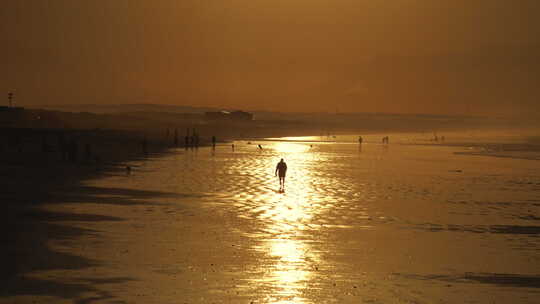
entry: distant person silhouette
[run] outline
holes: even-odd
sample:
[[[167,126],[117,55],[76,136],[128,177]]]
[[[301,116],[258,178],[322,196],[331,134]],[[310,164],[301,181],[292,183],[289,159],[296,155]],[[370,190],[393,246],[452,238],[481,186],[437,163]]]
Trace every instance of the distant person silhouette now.
[[[276,167],[275,174],[277,177],[279,174],[280,190],[281,191],[285,190],[284,189],[285,179],[287,168],[287,166],[283,159],[281,159],[279,163],[278,163]]]
[[[199,135],[198,133],[194,133],[193,135],[193,139],[194,143],[196,149],[198,149],[199,145]]]

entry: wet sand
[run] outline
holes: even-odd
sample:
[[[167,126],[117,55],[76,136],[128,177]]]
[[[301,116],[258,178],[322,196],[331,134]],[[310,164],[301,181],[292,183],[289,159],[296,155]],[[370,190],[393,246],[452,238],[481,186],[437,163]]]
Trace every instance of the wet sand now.
[[[45,236],[50,231],[46,246],[52,258],[8,286],[0,299],[2,303],[463,303],[537,303],[540,284],[540,225],[540,164],[533,160],[460,155],[460,147],[364,143],[361,149],[352,143],[252,142],[238,141],[234,153],[229,145],[191,150],[180,149],[171,154],[128,163],[133,169],[131,176],[121,172],[86,181],[82,184],[57,190],[43,209],[48,231],[39,230]],[[289,165],[285,193],[278,192],[279,185],[273,171],[281,156]],[[56,228],[67,233],[54,233]]]

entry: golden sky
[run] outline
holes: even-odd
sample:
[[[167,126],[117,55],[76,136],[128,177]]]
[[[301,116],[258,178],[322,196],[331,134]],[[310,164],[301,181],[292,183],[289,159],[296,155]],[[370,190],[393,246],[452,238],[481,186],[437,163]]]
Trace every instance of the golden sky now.
[[[20,104],[155,103],[282,111],[430,113],[519,114],[540,113],[540,1],[534,0],[217,0],[76,0],[18,0],[3,2],[0,17],[1,66],[0,89],[5,92],[13,90]]]

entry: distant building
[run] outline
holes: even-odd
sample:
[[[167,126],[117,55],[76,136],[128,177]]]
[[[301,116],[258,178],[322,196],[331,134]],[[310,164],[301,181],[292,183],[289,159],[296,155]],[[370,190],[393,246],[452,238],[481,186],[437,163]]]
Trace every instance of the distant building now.
[[[230,114],[230,112],[226,111],[219,111],[215,112],[205,112],[205,118],[210,119],[228,119]]]
[[[240,111],[231,111],[233,112],[225,111],[219,111],[215,112],[206,112],[204,116],[208,119],[215,120],[253,120],[253,114],[248,112]]]
[[[253,120],[253,114],[248,112],[240,111],[234,111],[230,113],[231,118],[235,120]]]

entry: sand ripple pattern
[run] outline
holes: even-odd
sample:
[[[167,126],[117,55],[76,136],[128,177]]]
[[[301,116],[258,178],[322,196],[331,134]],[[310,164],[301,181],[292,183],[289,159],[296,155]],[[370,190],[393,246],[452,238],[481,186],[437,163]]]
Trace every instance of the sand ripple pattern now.
[[[272,223],[272,225],[263,225],[267,229],[266,233],[273,234],[289,231],[293,229],[298,231],[316,229],[323,227],[346,227],[356,220],[364,220],[369,218],[366,208],[366,202],[373,201],[377,197],[375,193],[368,190],[370,186],[354,183],[350,180],[336,178],[335,170],[340,170],[337,162],[334,167],[330,155],[323,153],[285,153],[278,150],[269,148],[261,152],[250,153],[247,151],[237,158],[233,157],[220,160],[216,159],[206,160],[214,163],[216,169],[207,177],[212,185],[210,203],[236,208],[238,216],[249,219]],[[283,194],[278,191],[279,187],[278,180],[274,175],[275,166],[281,157],[285,158],[289,167],[286,182],[286,190]]]

